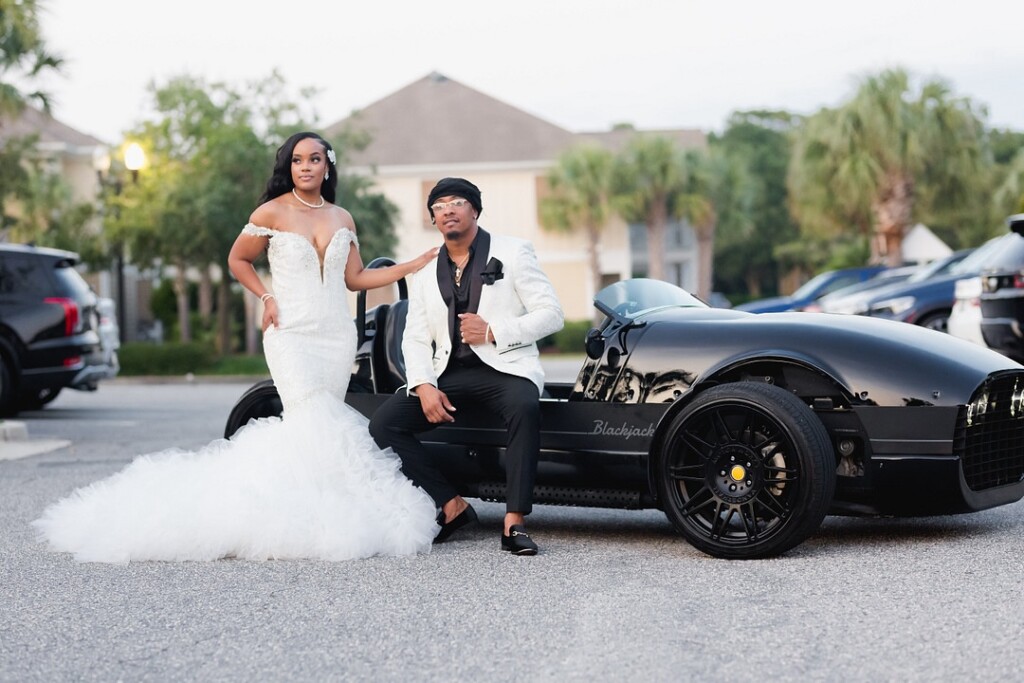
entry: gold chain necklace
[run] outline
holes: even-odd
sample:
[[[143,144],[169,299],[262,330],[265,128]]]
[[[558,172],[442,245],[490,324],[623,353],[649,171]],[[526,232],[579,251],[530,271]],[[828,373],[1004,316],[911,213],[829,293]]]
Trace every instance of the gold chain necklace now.
[[[455,283],[456,287],[460,287],[463,273],[463,268],[468,261],[471,253],[467,253],[460,263],[455,263]]]
[[[292,192],[293,196],[301,203],[307,207],[313,209],[318,209],[324,206],[325,200],[323,196],[320,196],[320,200],[318,204],[314,204],[307,202],[301,198],[293,187]]]

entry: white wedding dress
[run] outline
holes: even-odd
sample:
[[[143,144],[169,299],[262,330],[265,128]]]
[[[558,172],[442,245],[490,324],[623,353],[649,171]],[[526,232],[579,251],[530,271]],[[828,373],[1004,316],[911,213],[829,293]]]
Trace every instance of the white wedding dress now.
[[[77,490],[48,508],[33,524],[52,549],[71,553],[80,561],[124,563],[139,560],[210,560],[229,557],[252,559],[316,558],[334,560],[428,552],[437,530],[435,505],[427,494],[404,477],[396,454],[378,449],[367,429],[367,419],[343,402],[356,350],[355,328],[348,310],[343,271],[356,236],[345,228],[331,237],[322,262],[312,242],[300,235],[248,225],[242,231],[247,234],[270,237],[269,260],[280,317],[278,327],[269,329],[264,338],[265,355],[284,407],[284,417],[253,420],[229,440],[218,440],[193,453],[176,449],[140,456],[119,473]]]

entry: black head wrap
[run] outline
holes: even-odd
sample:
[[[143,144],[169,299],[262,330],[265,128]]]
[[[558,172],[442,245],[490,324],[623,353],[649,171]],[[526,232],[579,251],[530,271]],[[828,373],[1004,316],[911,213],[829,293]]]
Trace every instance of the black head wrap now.
[[[469,201],[479,215],[482,211],[481,193],[478,187],[469,181],[461,178],[449,177],[440,180],[430,192],[427,201],[428,212],[433,215],[431,207],[439,197],[452,196],[461,197]]]

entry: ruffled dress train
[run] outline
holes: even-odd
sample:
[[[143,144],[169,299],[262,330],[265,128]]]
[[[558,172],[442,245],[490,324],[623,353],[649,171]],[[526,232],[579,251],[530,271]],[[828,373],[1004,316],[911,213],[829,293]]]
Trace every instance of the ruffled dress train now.
[[[269,254],[281,325],[265,336],[265,353],[285,408],[283,418],[255,419],[229,439],[219,439],[196,451],[174,449],[140,456],[120,472],[77,490],[48,508],[33,524],[52,550],[72,553],[79,561],[123,563],[142,560],[182,561],[239,558],[256,560],[313,558],[335,561],[382,555],[397,556],[428,552],[437,530],[435,505],[426,493],[403,476],[396,454],[378,448],[367,430],[367,419],[342,401],[355,353],[355,333],[344,296],[343,269],[354,235],[345,229],[333,236],[322,262],[311,242],[298,235],[248,225],[249,234],[270,237]]]

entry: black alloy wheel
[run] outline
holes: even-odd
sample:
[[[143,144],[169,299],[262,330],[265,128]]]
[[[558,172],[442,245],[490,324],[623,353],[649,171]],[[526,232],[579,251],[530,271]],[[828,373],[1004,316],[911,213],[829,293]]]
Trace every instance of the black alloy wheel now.
[[[692,545],[711,556],[729,559],[753,559],[778,555],[801,543],[818,529],[834,497],[836,461],[827,431],[808,406],[790,392],[769,384],[745,382],[717,386],[704,392],[674,418],[666,434],[657,472],[659,492],[667,517]]]

